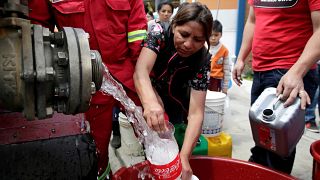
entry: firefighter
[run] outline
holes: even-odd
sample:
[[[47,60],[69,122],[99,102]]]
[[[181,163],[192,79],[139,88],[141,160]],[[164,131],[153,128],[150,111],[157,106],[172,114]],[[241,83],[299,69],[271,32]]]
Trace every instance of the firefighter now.
[[[124,87],[128,96],[138,105],[140,105],[139,99],[136,94],[132,77],[137,58],[141,49],[141,41],[145,38],[147,23],[146,15],[144,9],[144,5],[142,0],[123,0],[119,1],[105,0],[29,0],[29,6],[30,10],[29,15],[32,22],[48,27],[53,30],[55,26],[59,29],[66,27],[83,28],[89,35],[90,49],[99,51],[102,56],[103,62],[108,68],[113,77],[121,83]],[[99,91],[91,98],[90,107],[86,114],[86,118],[90,124],[90,132],[96,144],[98,160],[98,178],[104,179],[107,175],[108,159],[108,149],[112,128],[112,109],[117,106],[120,107],[120,103],[111,96],[105,95]]]

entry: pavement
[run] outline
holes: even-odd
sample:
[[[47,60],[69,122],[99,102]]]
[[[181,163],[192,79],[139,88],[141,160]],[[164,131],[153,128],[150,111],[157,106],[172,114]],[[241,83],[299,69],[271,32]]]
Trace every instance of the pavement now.
[[[226,104],[225,113],[223,124],[223,131],[231,135],[232,139],[232,158],[247,161],[251,155],[250,148],[254,146],[254,142],[252,137],[248,114],[250,106],[250,93],[252,81],[245,80],[240,88],[234,84],[228,91],[228,100]],[[296,153],[296,157],[291,175],[302,180],[311,180],[312,176],[313,158],[310,153],[310,145],[315,141],[320,139],[320,134],[307,131],[305,131],[297,146]],[[122,167],[128,167],[145,160],[142,149],[134,143],[130,144],[130,147],[125,145],[129,143],[122,143],[122,147],[118,149],[115,149],[109,146],[109,154],[112,172],[115,172]],[[128,131],[124,134],[132,136],[131,132]],[[319,116],[317,112],[317,118],[319,121]]]

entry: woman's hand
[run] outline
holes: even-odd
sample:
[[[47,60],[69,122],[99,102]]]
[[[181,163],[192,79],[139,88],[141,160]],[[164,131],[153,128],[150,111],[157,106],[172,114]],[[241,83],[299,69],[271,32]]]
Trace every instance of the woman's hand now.
[[[245,65],[243,61],[239,60],[238,59],[233,69],[232,74],[233,81],[239,86],[243,85],[242,84],[242,79],[241,75],[243,71]]]
[[[163,132],[167,130],[166,125],[165,127],[164,116],[164,110],[162,106],[158,103],[153,103],[144,106],[144,116],[146,120],[149,127],[158,132]]]
[[[277,95],[282,94],[282,99],[285,100],[284,106],[286,107],[291,105],[294,101],[298,94],[301,99],[301,109],[305,109],[306,108],[306,104],[310,104],[311,102],[310,98],[306,91],[305,92],[304,87],[303,78],[294,73],[289,70],[280,80],[280,81],[277,87]]]
[[[182,165],[182,175],[181,179],[184,180],[191,180],[191,178],[193,174],[191,167],[189,163],[189,159],[188,156],[180,154],[180,157]]]

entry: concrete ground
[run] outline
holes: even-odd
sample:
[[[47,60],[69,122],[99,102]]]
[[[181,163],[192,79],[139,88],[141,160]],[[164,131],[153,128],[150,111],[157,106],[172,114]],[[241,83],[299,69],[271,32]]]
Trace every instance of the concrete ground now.
[[[247,161],[251,154],[250,149],[254,144],[252,137],[251,130],[249,122],[248,115],[250,104],[250,91],[252,82],[244,80],[242,87],[234,85],[229,89],[228,93],[229,103],[228,102],[229,108],[226,109],[225,114],[223,125],[223,131],[224,131],[232,136],[232,141],[233,145],[232,150],[232,158],[237,159],[243,160]],[[319,139],[320,139],[320,134],[307,131],[306,130],[298,144],[297,147],[296,157],[292,173],[292,175],[298,179],[305,180],[312,180],[312,166],[313,159],[310,153],[310,144]],[[110,159],[112,171],[115,172],[121,167],[125,166],[127,167],[131,165],[135,164],[144,160],[143,152],[137,154],[131,155],[127,155],[129,154],[141,150],[135,146],[133,147],[134,151],[124,145],[122,147],[116,150],[110,147]]]

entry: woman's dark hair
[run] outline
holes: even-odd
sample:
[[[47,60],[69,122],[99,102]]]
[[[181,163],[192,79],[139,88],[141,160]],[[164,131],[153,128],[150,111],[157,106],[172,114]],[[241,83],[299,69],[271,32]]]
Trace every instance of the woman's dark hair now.
[[[148,13],[149,9],[148,11],[148,6],[146,2],[144,2],[144,7],[145,13]]]
[[[173,4],[171,2],[167,1],[163,1],[159,3],[157,7],[157,12],[159,12],[164,5],[169,5],[171,8],[173,13],[174,8]]]
[[[213,30],[214,32],[218,32],[222,33],[223,27],[221,23],[219,22],[221,21],[215,20],[213,22]]]
[[[213,22],[213,18],[211,13],[207,6],[197,2],[190,3],[186,2],[181,4],[176,14],[173,18],[171,23],[172,27],[176,26],[180,26],[186,23],[191,21],[195,21],[201,24],[202,25],[205,32],[205,38],[209,48],[210,44],[210,43],[209,39],[212,33]]]
[[[154,16],[152,11],[148,11],[147,14],[149,14],[154,20]]]

